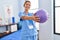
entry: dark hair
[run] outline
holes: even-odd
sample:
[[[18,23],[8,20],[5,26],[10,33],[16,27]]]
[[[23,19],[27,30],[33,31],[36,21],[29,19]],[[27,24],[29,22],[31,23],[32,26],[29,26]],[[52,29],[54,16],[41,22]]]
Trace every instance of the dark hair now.
[[[25,6],[25,5],[27,2],[32,3],[29,1],[25,1],[23,6]]]

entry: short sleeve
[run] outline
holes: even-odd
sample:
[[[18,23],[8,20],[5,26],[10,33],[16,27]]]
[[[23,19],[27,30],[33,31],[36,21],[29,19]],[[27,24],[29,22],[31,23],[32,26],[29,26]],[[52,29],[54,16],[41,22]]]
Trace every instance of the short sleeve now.
[[[21,18],[23,16],[24,16],[23,12],[19,12],[18,16]]]

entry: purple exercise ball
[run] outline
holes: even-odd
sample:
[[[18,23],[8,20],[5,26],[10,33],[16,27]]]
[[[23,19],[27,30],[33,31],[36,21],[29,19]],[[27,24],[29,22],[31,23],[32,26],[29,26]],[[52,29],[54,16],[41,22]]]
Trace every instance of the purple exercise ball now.
[[[48,14],[46,10],[40,9],[42,10],[39,10],[34,14],[40,18],[40,23],[42,23],[46,22],[48,18]]]

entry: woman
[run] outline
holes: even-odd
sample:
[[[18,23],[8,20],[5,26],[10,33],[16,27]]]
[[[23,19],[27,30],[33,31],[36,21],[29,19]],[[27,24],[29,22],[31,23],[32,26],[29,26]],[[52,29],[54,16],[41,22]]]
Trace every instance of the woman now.
[[[21,27],[22,27],[20,33],[21,31],[21,40],[37,40],[37,30],[35,26],[34,22],[39,22],[40,20],[38,17],[33,15],[33,13],[30,13],[28,12],[30,8],[31,4],[31,2],[29,1],[25,1],[24,5],[25,11],[24,12],[20,12],[19,15],[20,19],[20,23]]]

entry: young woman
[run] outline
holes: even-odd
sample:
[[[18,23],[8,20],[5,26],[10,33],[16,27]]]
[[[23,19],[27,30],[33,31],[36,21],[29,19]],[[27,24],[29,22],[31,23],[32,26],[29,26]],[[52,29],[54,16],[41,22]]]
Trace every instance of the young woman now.
[[[37,22],[41,21],[40,20],[38,17],[33,15],[33,13],[30,13],[28,12],[30,8],[31,4],[31,2],[29,1],[25,1],[24,5],[25,11],[24,12],[20,12],[19,14],[21,27],[22,27],[20,33],[21,31],[20,35],[21,33],[21,40],[37,40],[37,30],[34,23]]]

